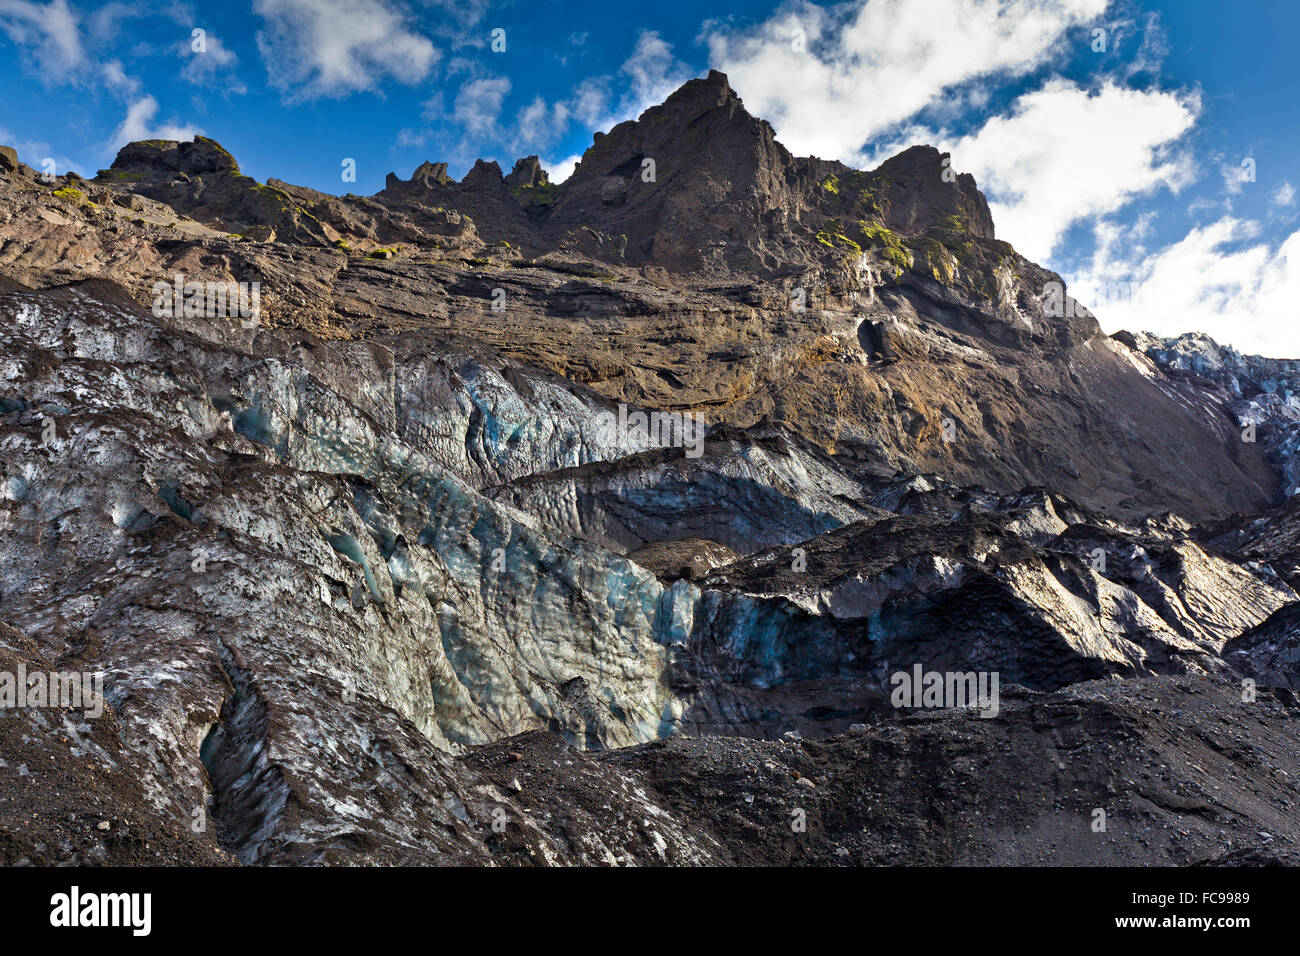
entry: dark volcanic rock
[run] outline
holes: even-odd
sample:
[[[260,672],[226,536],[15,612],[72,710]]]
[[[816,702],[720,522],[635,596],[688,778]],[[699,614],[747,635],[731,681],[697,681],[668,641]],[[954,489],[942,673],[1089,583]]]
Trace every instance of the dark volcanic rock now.
[[[303,214],[286,193],[242,174],[234,157],[215,141],[199,136],[192,142],[152,141],[133,143],[122,148],[112,166],[96,179],[164,203],[183,215],[227,231],[263,240],[278,238],[311,244],[327,242],[328,237],[314,218]]]
[[[545,225],[554,237],[588,225],[610,237],[627,237],[623,257],[634,265],[653,264],[675,273],[709,269],[732,269],[754,275],[772,275],[792,260],[806,262],[806,254],[793,251],[790,220],[803,211],[794,159],[776,140],[770,125],[749,115],[721,73],[711,72],[706,79],[690,81],[661,105],[646,111],[638,120],[622,123],[595,141],[564,186]]]
[[[233,156],[213,140],[200,136],[189,142],[181,142],[157,140],[129,143],[121,149],[111,169],[124,177],[139,176],[141,181],[153,181],[168,182],[179,177],[190,179],[207,175],[236,175],[240,173],[238,164]]]
[[[1272,687],[1284,687],[1300,691],[1300,604],[1293,603],[1280,608],[1266,620],[1228,642],[1223,649],[1224,660],[1242,677],[1251,679],[1261,686]]]
[[[566,750],[556,739],[537,734],[500,741],[464,759],[504,789],[517,780],[530,818],[572,835],[571,852],[588,862],[612,836],[630,851],[628,858],[603,862],[677,864],[689,860],[684,842],[712,865],[1232,865],[1242,857],[1286,866],[1300,864],[1295,817],[1296,733],[1300,709],[1290,692],[1263,693],[1253,705],[1241,705],[1235,687],[1190,679],[1089,682],[1047,696],[1009,690],[998,720],[948,712],[910,715],[817,741],[760,741],[725,737],[675,738],[618,751],[585,755]],[[526,847],[502,838],[499,862],[532,863]],[[629,798],[657,805],[660,815],[642,817]],[[1107,832],[1093,830],[1098,808],[1106,812]]]
[[[903,232],[925,231],[946,226],[955,219],[962,223],[964,232],[971,237],[986,240],[994,240],[994,223],[987,203],[971,175],[951,169],[951,156],[930,146],[913,146],[885,162],[875,171],[879,179],[889,183],[889,213],[887,225]]]

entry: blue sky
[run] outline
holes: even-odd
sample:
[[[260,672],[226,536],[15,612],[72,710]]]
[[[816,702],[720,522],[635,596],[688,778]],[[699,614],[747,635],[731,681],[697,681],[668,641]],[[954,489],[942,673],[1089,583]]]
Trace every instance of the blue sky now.
[[[23,161],[94,175],[128,139],[207,135],[222,141],[259,180],[272,176],[332,192],[379,190],[389,170],[406,177],[422,160],[447,161],[458,176],[480,155],[508,168],[516,157],[536,153],[561,178],[599,130],[632,116],[707,68],[724,69],[751,111],[770,120],[790,149],[867,166],[916,141],[953,151],[955,168],[973,173],[992,201],[1000,237],[1062,274],[1108,329],[1203,330],[1246,351],[1300,357],[1300,72],[1292,46],[1300,35],[1300,5],[1289,0],[854,0],[826,4],[753,2],[639,4],[417,0],[234,0],[222,4],[169,0],[0,0],[0,58],[7,84],[0,110],[0,141],[16,146]],[[342,161],[356,160],[357,182],[341,181]]]

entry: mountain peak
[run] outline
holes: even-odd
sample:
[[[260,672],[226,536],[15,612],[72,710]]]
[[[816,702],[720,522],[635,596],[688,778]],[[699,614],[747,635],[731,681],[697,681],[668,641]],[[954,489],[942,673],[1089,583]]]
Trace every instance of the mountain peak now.
[[[731,86],[726,74],[716,70],[710,70],[706,77],[688,80],[665,100],[661,107],[680,106],[688,104],[696,104],[705,108],[714,108],[725,107],[732,103],[742,105],[740,99]]]
[[[549,177],[547,171],[542,168],[539,157],[535,154],[517,160],[512,171],[506,178],[506,183],[513,188],[533,188],[539,186],[549,185]]]
[[[983,297],[996,287],[988,271],[1007,250],[982,253],[969,243],[995,240],[991,212],[973,177],[953,169],[952,157],[927,144],[910,147],[871,171],[857,171],[837,161],[794,157],[778,140],[771,124],[750,114],[723,72],[714,70],[685,82],[661,103],[595,137],[566,183],[553,185],[537,154],[519,158],[507,174],[496,161],[479,159],[458,183],[448,175],[446,162],[422,162],[406,181],[392,172],[376,197],[400,217],[426,217],[430,210],[453,210],[457,223],[436,222],[436,234],[461,231],[470,220],[484,243],[504,242],[533,256],[562,249],[628,266],[662,268],[671,273],[762,279],[829,270],[844,289],[856,288],[855,270],[879,267],[896,275],[910,268],[944,283],[967,281]],[[124,146],[105,178],[129,184],[197,219],[244,233],[255,224],[329,243],[373,242],[379,232],[411,238],[407,225],[372,223],[373,210],[354,217],[313,197],[298,216],[281,199],[287,186],[262,187],[241,173],[233,157],[214,140],[197,136],[193,142],[147,141]]]
[[[149,140],[128,143],[120,149],[110,169],[116,173],[141,175],[151,178],[171,178],[177,174],[192,176],[219,173],[240,174],[240,169],[233,155],[214,139],[196,135],[193,141]]]
[[[995,238],[994,222],[986,199],[979,190],[973,175],[957,172],[951,154],[929,145],[914,145],[885,161],[874,172],[905,188],[896,191],[891,217],[902,228],[924,230],[942,226],[956,217],[965,232],[990,241]]]

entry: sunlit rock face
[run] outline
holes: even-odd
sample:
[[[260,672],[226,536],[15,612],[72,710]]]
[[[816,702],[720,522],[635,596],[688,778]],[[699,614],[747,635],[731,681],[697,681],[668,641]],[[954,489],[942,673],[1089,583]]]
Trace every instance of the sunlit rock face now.
[[[247,176],[216,142],[131,144],[97,179],[44,181],[21,163],[0,168],[0,668],[102,673],[105,715],[31,709],[0,723],[0,797],[0,862],[676,864],[813,861],[899,862],[896,845],[875,840],[873,800],[894,800],[927,860],[996,861],[996,839],[952,851],[919,824],[945,795],[888,771],[909,763],[957,774],[951,751],[1017,755],[1014,778],[1053,796],[1080,784],[1053,756],[1065,724],[1101,768],[1113,757],[1172,762],[1177,742],[1230,715],[1238,686],[1252,681],[1262,705],[1215,753],[1293,754],[1300,532],[1294,509],[1292,365],[1241,357],[1199,338],[1107,337],[1053,276],[996,239],[987,204],[969,176],[943,180],[944,154],[915,146],[872,172],[790,155],[715,73],[595,142],[568,183],[555,187],[533,156],[508,173],[482,162],[458,184],[435,162],[373,197],[338,197]],[[914,670],[999,677],[1007,718],[952,705],[923,722],[890,693],[896,677]],[[237,285],[240,314],[159,306],[160,289]],[[829,825],[803,850],[787,841],[789,801],[815,803]],[[1132,729],[1175,698],[1201,693],[1171,728]],[[1234,832],[1283,827],[1238,809]],[[114,816],[131,839],[106,841],[97,817]],[[1015,804],[1019,793],[986,791],[979,798]]]
[[[1211,391],[1236,419],[1248,442],[1256,442],[1266,449],[1283,479],[1285,495],[1291,496],[1300,490],[1300,384],[1300,360],[1268,358],[1241,354],[1231,347],[1222,346],[1204,334],[1189,333],[1176,337],[1159,337],[1147,334],[1129,336],[1121,333],[1139,350],[1162,368],[1173,373],[1176,381],[1189,391]]]

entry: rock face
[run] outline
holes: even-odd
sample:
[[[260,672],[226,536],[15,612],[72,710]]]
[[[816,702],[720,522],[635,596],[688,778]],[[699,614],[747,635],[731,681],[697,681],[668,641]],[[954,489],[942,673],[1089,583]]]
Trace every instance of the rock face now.
[[[1297,722],[1293,611],[1300,603],[1300,526],[1282,504],[1290,483],[1289,445],[1271,439],[1291,370],[1224,354],[1182,368],[1182,346],[1104,334],[1084,309],[1052,310],[1064,287],[999,239],[976,184],[930,147],[914,147],[870,172],[790,155],[715,72],[596,140],[569,181],[555,186],[533,156],[503,171],[482,160],[458,183],[432,162],[367,199],[251,180],[216,142],[131,144],[91,183],[70,174],[48,184],[20,165],[0,185],[0,657],[6,667],[102,672],[106,717],[29,708],[0,734],[0,862],[904,863],[904,843],[932,862],[1034,861],[1089,803],[1062,809],[1054,794],[1115,781],[1135,841],[1121,847],[1061,839],[1072,862],[1186,862],[1257,850],[1249,835],[1267,829],[1293,850]],[[911,669],[1000,676],[1006,715],[899,711],[890,683]],[[961,797],[879,774],[881,764],[960,768],[1000,760],[992,782]],[[1188,795],[1188,780],[1132,781],[1187,756],[1214,763],[1227,787]],[[1217,826],[1178,847],[1152,838],[1189,799]],[[1239,775],[1232,754],[1246,745],[1266,755],[1267,785]],[[803,805],[826,824],[796,839],[787,816]],[[1261,407],[1260,441],[1242,441],[1244,400]],[[919,835],[936,800],[957,829]],[[1086,759],[1068,768],[1053,755],[1063,733]],[[881,805],[896,807],[894,836],[882,830]],[[1015,791],[1015,816],[987,812]],[[1179,749],[1190,734],[1219,756]],[[1246,677],[1260,692],[1237,704]]]
[[[1273,359],[1256,356],[1243,356],[1233,348],[1221,346],[1204,334],[1190,333],[1174,338],[1162,338],[1146,334],[1134,335],[1121,333],[1123,340],[1155,362],[1191,392],[1210,389],[1212,400],[1227,408],[1245,435],[1265,447],[1276,469],[1282,476],[1285,494],[1290,497],[1300,490],[1300,366],[1300,360]]]

